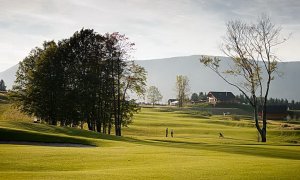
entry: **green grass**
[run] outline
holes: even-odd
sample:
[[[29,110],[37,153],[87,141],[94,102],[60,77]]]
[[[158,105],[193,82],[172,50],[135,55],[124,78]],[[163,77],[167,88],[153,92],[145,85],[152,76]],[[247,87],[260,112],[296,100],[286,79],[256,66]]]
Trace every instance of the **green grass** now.
[[[300,165],[300,131],[280,127],[280,122],[271,121],[268,125],[268,142],[264,144],[257,142],[257,134],[252,121],[243,119],[236,121],[219,116],[211,116],[193,111],[189,111],[149,108],[143,108],[141,113],[136,115],[133,123],[127,128],[123,128],[123,137],[117,137],[71,128],[51,126],[23,121],[0,120],[0,139],[13,137],[28,141],[33,139],[48,142],[63,142],[87,144],[98,146],[91,148],[38,146],[34,145],[24,145],[0,144],[0,179],[7,179],[297,179]],[[174,138],[164,136],[166,127],[174,130]],[[219,131],[223,133],[225,138],[218,138]]]
[[[1,92],[0,93],[0,103],[5,103],[9,100],[7,95],[5,93]]]

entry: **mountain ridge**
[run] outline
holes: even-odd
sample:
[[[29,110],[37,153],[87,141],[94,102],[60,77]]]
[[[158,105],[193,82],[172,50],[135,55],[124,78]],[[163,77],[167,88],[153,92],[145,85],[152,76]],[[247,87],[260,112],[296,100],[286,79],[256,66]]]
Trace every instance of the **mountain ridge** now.
[[[192,55],[190,56],[182,56],[166,58],[142,60],[136,60],[135,62],[145,68],[148,73],[147,83],[148,87],[152,85],[157,86],[163,96],[163,103],[166,103],[168,99],[174,98],[176,97],[175,88],[176,75],[183,75],[188,76],[190,83],[190,93],[194,93],[214,91],[231,91],[236,95],[241,93],[233,87],[229,85],[208,68],[199,62],[201,55]],[[296,61],[291,61],[287,62],[278,62],[278,69],[279,73],[284,75],[280,77],[276,76],[274,81],[272,81],[270,91],[270,97],[277,98],[286,98],[289,100],[293,99],[299,101],[300,99],[300,85],[296,83],[300,74],[300,62]],[[10,90],[15,79],[15,74],[17,70],[18,64],[0,73],[0,79],[3,79]],[[221,59],[222,66],[228,65],[229,61],[229,57],[215,56]]]

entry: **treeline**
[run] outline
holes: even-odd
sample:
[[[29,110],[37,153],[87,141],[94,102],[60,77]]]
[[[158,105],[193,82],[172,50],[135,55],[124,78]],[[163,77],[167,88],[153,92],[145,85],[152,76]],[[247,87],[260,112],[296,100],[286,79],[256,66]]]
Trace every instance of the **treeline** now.
[[[11,96],[18,108],[27,114],[35,116],[52,125],[71,126],[83,126],[86,122],[89,130],[106,133],[110,134],[114,126],[116,136],[121,136],[121,127],[126,126],[131,122],[133,113],[140,109],[134,100],[129,100],[128,95],[128,91],[136,92],[138,96],[144,94],[145,90],[146,72],[144,68],[137,65],[132,61],[128,61],[130,58],[130,53],[135,43],[131,43],[126,36],[116,33],[101,35],[89,29],[84,29],[74,33],[72,37],[62,40],[57,43],[53,41],[45,42],[42,48],[38,47],[32,50],[28,56],[19,64],[19,68],[16,75],[16,80],[11,93]]]
[[[269,98],[267,101],[267,105],[286,105],[291,109],[300,109],[300,102],[294,100],[288,101],[287,99],[279,98]],[[241,103],[248,104],[249,102],[245,97],[245,96],[241,94],[236,96],[236,100]]]
[[[203,92],[199,92],[199,94],[195,93],[192,93],[191,98],[190,97],[191,101],[195,102],[202,101],[206,101],[207,99],[207,95],[205,91],[205,93]]]

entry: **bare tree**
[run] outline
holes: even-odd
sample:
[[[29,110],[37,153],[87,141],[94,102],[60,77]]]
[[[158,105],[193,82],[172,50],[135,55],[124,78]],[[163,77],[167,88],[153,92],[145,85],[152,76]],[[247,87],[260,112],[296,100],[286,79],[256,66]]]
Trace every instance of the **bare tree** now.
[[[287,40],[280,37],[281,28],[273,24],[268,16],[262,15],[255,24],[251,24],[240,21],[229,21],[227,24],[227,33],[224,39],[224,42],[221,49],[231,60],[230,68],[224,71],[220,70],[220,58],[202,57],[200,60],[203,64],[211,69],[225,81],[239,90],[246,98],[248,100],[254,111],[255,125],[261,137],[261,142],[266,142],[267,126],[267,119],[266,114],[267,100],[270,88],[270,84],[274,77],[279,59],[274,52],[275,47],[285,42]],[[259,123],[259,119],[258,115],[259,109],[261,109],[262,115],[262,127]],[[227,78],[231,75],[231,79]]]
[[[155,106],[153,105],[157,102],[161,101],[163,97],[156,86],[150,86],[148,90],[148,92],[147,97],[150,102],[151,102],[153,107]]]
[[[178,106],[181,107],[182,107],[188,97],[186,96],[188,96],[189,88],[189,80],[187,76],[179,75],[177,75],[176,80],[176,87],[178,102],[179,100]]]

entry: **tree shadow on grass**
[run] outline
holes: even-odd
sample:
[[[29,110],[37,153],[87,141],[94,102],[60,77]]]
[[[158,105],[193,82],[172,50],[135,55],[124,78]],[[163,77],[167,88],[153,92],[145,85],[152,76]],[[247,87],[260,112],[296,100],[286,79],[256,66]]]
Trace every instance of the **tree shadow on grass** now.
[[[300,160],[300,149],[299,151],[295,150],[281,149],[277,149],[267,148],[271,146],[275,147],[277,146],[281,146],[283,145],[278,145],[256,144],[212,144],[201,142],[195,142],[175,141],[169,140],[151,139],[145,140],[130,138],[123,138],[123,140],[130,142],[139,144],[157,146],[177,148],[189,149],[210,150],[208,151],[222,152],[234,154],[238,154],[263,157],[276,158],[296,160]],[[292,145],[295,146],[300,146],[298,145]]]
[[[82,148],[86,148],[97,147],[94,145],[89,145],[73,143],[64,143],[60,142],[62,143],[43,142],[39,142],[25,141],[0,141],[0,144],[4,144],[21,145],[25,145],[38,146],[42,146],[59,147],[71,147]]]
[[[136,138],[128,137],[119,137],[111,135],[102,134],[85,130],[70,128],[62,127],[31,124],[29,123],[19,122],[24,129],[38,132],[43,133],[59,133],[64,134],[70,136],[74,136],[84,138],[88,138],[92,140],[97,140],[102,139],[106,140],[119,141],[138,144],[156,146],[177,148],[205,150],[235,154],[250,155],[255,156],[275,158],[289,159],[296,160],[300,160],[300,151],[285,149],[273,149],[269,147],[271,146],[275,147],[282,146],[300,146],[295,144],[291,145],[276,145],[262,144],[248,143],[242,144],[238,143],[222,144],[212,144],[200,142],[189,142],[176,140],[170,140],[150,139],[144,140]],[[44,134],[37,136],[33,133],[29,133],[24,137],[24,132],[13,132],[14,137],[18,137],[22,138],[27,137],[25,140],[35,139],[39,137],[38,141],[43,142],[46,138],[50,142],[57,142],[58,140],[56,136]],[[74,139],[70,137],[60,137],[59,142],[79,143],[82,144],[92,145],[90,141],[86,139]]]
[[[101,138],[114,140],[114,136],[112,136],[105,134],[99,133],[92,131],[84,130],[76,128],[70,127],[62,127],[51,125],[41,124],[22,122],[9,122],[12,124],[18,127],[21,127],[23,131],[24,130],[33,131],[39,133],[47,133],[62,134],[70,136],[84,137],[87,138],[96,138],[98,139]]]

